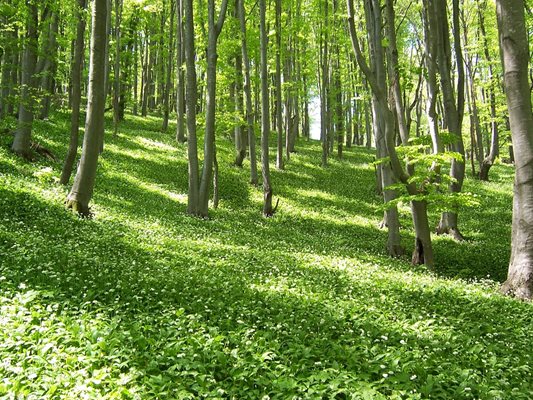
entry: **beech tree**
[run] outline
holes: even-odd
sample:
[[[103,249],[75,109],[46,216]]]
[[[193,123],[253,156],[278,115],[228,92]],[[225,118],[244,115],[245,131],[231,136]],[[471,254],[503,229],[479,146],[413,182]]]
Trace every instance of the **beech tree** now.
[[[84,54],[84,40],[86,24],[84,16],[84,12],[87,4],[87,0],[78,0],[76,12],[77,21],[76,30],[76,35],[74,51],[71,68],[71,117],[70,140],[66,158],[64,162],[60,179],[60,183],[65,185],[69,182],[77,152],[79,136],[81,93],[81,78]]]
[[[509,119],[513,143],[515,162],[515,172],[511,246],[512,250],[507,279],[502,287],[502,291],[520,298],[529,299],[533,298],[533,247],[530,243],[533,239],[533,170],[531,166],[533,162],[533,122],[532,107],[528,81],[528,66],[529,52],[525,24],[524,7],[511,0],[497,0],[496,3],[500,48],[504,72],[504,82],[509,113]]]
[[[84,216],[90,216],[89,203],[92,196],[96,177],[98,158],[104,132],[105,90],[106,48],[108,44],[107,26],[108,0],[93,0],[90,54],[88,96],[83,149],[74,183],[67,197],[67,207]]]
[[[38,41],[38,27],[39,19],[37,2],[34,0],[26,0],[26,5],[27,9],[25,25],[26,30],[22,63],[22,77],[21,81],[18,123],[12,147],[13,152],[25,158],[31,158],[31,136],[34,117],[34,111],[36,83],[34,76],[37,61]]]
[[[266,0],[259,0],[260,16],[260,55],[261,83],[261,156],[262,167],[263,189],[264,200],[263,207],[263,215],[267,217],[272,216],[275,210],[272,205],[273,190],[270,179],[269,156],[270,115],[269,104],[268,81],[268,64],[267,53],[268,39],[266,25]]]

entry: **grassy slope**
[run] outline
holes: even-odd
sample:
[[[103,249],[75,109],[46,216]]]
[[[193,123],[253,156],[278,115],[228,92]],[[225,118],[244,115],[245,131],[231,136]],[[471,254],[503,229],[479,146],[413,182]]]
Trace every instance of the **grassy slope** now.
[[[481,207],[461,212],[461,224],[468,241],[459,245],[446,238],[435,238],[437,276],[409,266],[407,260],[391,260],[384,254],[385,232],[378,229],[380,200],[374,195],[372,154],[360,148],[347,151],[345,161],[332,160],[328,169],[319,168],[319,145],[301,142],[285,171],[272,171],[275,196],[281,199],[279,212],[271,220],[260,217],[261,193],[247,184],[248,172],[230,166],[232,152],[229,140],[220,140],[219,157],[221,168],[221,207],[206,221],[186,217],[186,148],[175,145],[171,134],[158,134],[159,120],[129,117],[116,140],[109,139],[101,160],[93,204],[96,219],[84,221],[65,211],[62,204],[67,191],[56,183],[61,164],[41,161],[30,165],[15,158],[6,150],[6,138],[1,138],[0,164],[0,396],[14,394],[37,398],[232,398],[239,399],[280,398],[440,398],[527,399],[533,396],[531,343],[533,312],[531,305],[499,296],[496,282],[504,279],[509,251],[512,170],[506,166],[493,167],[491,183],[467,182],[466,187],[480,196]],[[66,147],[67,116],[58,115],[50,122],[37,122],[37,138],[62,158]],[[405,245],[411,247],[409,214],[403,212]]]

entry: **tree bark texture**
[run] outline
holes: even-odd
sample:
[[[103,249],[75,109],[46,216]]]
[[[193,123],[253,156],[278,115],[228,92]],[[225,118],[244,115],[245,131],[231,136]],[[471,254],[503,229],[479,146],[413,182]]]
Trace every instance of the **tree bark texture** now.
[[[19,156],[29,159],[31,158],[31,135],[34,116],[33,114],[35,89],[36,89],[34,75],[37,60],[38,42],[38,8],[34,0],[27,0],[26,31],[22,64],[22,73],[18,122],[12,147],[12,151]]]
[[[100,146],[104,132],[105,90],[106,49],[108,40],[106,18],[108,4],[107,0],[94,0],[92,15],[92,24],[90,54],[89,77],[88,99],[84,141],[82,154],[73,186],[67,198],[67,206],[85,217],[90,215],[89,202],[92,197],[96,175]]]
[[[70,179],[74,163],[77,153],[79,138],[80,113],[81,95],[81,78],[84,54],[84,40],[86,24],[84,16],[84,11],[87,5],[87,0],[78,0],[77,17],[76,37],[74,55],[71,67],[71,82],[72,88],[71,101],[72,105],[71,110],[71,122],[69,146],[66,158],[64,162],[60,179],[60,184],[67,185]]]
[[[520,298],[529,299],[533,298],[533,146],[533,116],[531,112],[531,101],[527,76],[529,53],[525,25],[524,7],[516,4],[515,0],[496,0],[501,55],[504,69],[504,82],[509,114],[510,125],[514,149],[515,169],[511,247],[511,256],[507,279],[502,287],[502,291]]]

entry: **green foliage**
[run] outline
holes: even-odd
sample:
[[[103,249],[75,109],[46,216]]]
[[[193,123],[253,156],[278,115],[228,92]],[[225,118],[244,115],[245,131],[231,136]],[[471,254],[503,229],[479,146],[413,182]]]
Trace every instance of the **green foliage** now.
[[[466,189],[479,195],[480,207],[460,215],[466,242],[458,244],[445,237],[434,238],[434,247],[440,264],[435,275],[409,265],[409,259],[392,260],[385,255],[386,232],[378,229],[380,199],[374,195],[372,153],[362,148],[346,149],[344,161],[331,160],[328,169],[319,168],[320,145],[302,141],[284,171],[272,171],[275,197],[281,197],[279,212],[271,219],[260,218],[262,191],[249,186],[247,170],[232,167],[233,145],[219,134],[221,205],[207,221],[186,216],[187,169],[185,147],[176,145],[172,136],[159,133],[160,119],[127,117],[116,140],[108,136],[100,164],[93,206],[94,220],[80,219],[63,208],[66,190],[55,183],[61,165],[43,159],[32,165],[13,156],[7,149],[7,135],[1,136],[0,172],[0,397],[55,399],[202,399],[478,399],[528,399],[532,397],[531,305],[503,297],[497,291],[497,281],[504,279],[509,252],[512,169],[502,165],[493,166],[493,182],[465,181]],[[36,140],[63,158],[69,118],[67,114],[36,122]],[[430,214],[434,225],[439,215]]]
[[[467,192],[452,193],[448,192],[448,187],[454,182],[454,178],[447,174],[441,172],[450,168],[451,161],[464,162],[461,154],[451,151],[446,151],[435,154],[431,152],[431,139],[428,135],[415,138],[411,138],[408,146],[397,146],[396,150],[399,157],[409,169],[410,174],[407,180],[407,184],[414,184],[417,194],[410,194],[404,183],[400,182],[390,185],[385,189],[394,190],[398,194],[397,198],[382,205],[382,210],[404,203],[408,204],[412,201],[419,201],[424,200],[433,205],[436,210],[443,211],[450,210],[457,211],[461,208],[479,206],[477,195]],[[443,131],[440,137],[444,144],[453,139],[451,134]],[[378,165],[390,162],[390,156],[376,160],[373,164]]]

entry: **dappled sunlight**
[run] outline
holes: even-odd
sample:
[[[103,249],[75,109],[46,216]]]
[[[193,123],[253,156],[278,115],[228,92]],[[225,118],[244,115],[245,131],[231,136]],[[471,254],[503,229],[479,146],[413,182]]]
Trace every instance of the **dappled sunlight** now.
[[[372,153],[360,147],[345,150],[345,161],[331,159],[328,168],[319,167],[319,145],[302,141],[284,172],[273,170],[274,198],[281,202],[274,218],[261,217],[262,190],[248,185],[249,170],[232,167],[233,144],[221,139],[220,207],[207,220],[186,216],[187,173],[184,146],[174,145],[173,136],[148,131],[159,128],[159,119],[129,118],[118,137],[107,142],[100,163],[91,210],[93,219],[81,219],[63,208],[68,189],[57,185],[60,163],[25,164],[1,148],[2,163],[9,173],[0,174],[0,305],[4,330],[23,332],[17,337],[3,338],[1,346],[3,386],[25,385],[33,371],[43,377],[61,375],[61,385],[54,389],[75,397],[151,397],[155,388],[168,387],[173,396],[200,382],[223,389],[229,398],[242,387],[256,389],[255,397],[304,385],[318,393],[333,381],[344,394],[363,389],[372,398],[439,393],[462,399],[464,386],[481,398],[487,398],[485,388],[502,388],[511,378],[515,387],[527,387],[531,364],[529,345],[533,339],[527,322],[533,318],[531,306],[500,296],[495,272],[504,266],[508,244],[487,245],[509,227],[497,227],[509,217],[510,194],[500,196],[499,187],[510,187],[505,166],[494,167],[500,180],[488,184],[468,181],[469,190],[481,194],[481,205],[461,215],[468,241],[458,244],[446,237],[435,237],[436,273],[409,264],[409,256],[393,260],[385,254],[386,231],[377,228],[382,200],[375,193]],[[407,204],[402,211],[402,233],[407,249],[412,243],[411,223]],[[40,356],[26,363],[15,345]],[[62,138],[57,131],[47,139],[60,150]],[[500,222],[485,227],[487,216]],[[432,224],[437,222],[438,212],[431,213]]]

